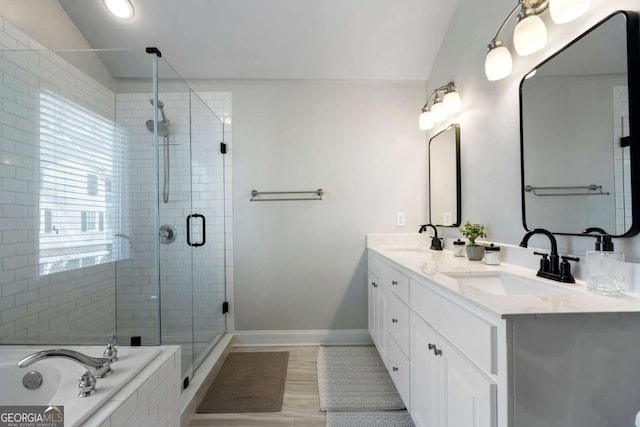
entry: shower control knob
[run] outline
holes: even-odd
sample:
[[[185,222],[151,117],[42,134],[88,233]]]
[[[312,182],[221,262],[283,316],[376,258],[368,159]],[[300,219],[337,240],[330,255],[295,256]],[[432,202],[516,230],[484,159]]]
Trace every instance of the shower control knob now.
[[[165,244],[169,244],[174,242],[176,238],[177,233],[176,228],[170,225],[166,224],[160,227],[159,231],[160,239],[161,243]]]

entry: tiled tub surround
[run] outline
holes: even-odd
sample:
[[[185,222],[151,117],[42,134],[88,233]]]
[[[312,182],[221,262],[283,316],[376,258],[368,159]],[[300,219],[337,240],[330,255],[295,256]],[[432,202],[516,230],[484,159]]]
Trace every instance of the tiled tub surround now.
[[[109,427],[126,426],[178,426],[180,415],[179,399],[180,395],[180,348],[176,346],[138,347],[118,347],[118,360],[112,364],[113,372],[107,377],[97,379],[96,394],[85,398],[78,397],[78,380],[86,369],[75,362],[59,358],[43,360],[23,369],[17,367],[17,361],[26,355],[51,347],[3,346],[0,350],[0,369],[3,379],[0,391],[0,405],[27,405],[42,404],[63,405],[65,409],[65,426],[105,426]],[[36,390],[27,390],[21,385],[22,377],[29,370],[39,371],[43,376],[43,386]],[[94,357],[100,357],[105,347],[67,347]]]
[[[535,278],[535,271],[504,263],[498,267],[454,257],[451,251],[429,251],[424,235],[368,235],[368,260],[369,328],[371,335],[417,426],[429,425],[447,419],[451,425],[505,426],[631,425],[640,407],[637,403],[640,393],[632,379],[640,375],[640,355],[636,349],[640,337],[637,324],[640,319],[640,298],[634,294],[618,298],[600,296],[588,292],[580,281],[577,285],[557,285],[551,281]],[[499,295],[482,290],[480,285],[471,289],[447,275],[468,272],[493,273],[504,272],[526,277],[534,286],[536,279],[559,293],[522,292],[518,295]],[[503,259],[530,261],[533,249],[509,248]],[[601,405],[591,405],[601,399]]]

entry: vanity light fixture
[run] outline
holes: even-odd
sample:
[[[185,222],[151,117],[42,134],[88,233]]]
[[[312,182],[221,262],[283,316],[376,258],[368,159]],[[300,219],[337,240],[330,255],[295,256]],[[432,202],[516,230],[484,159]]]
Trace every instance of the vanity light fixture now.
[[[126,20],[132,19],[135,13],[133,5],[129,0],[103,0],[104,5],[110,13],[118,18]]]
[[[500,33],[512,16],[516,15],[516,24],[513,35],[513,44],[518,55],[523,56],[530,55],[544,48],[547,42],[547,28],[539,15],[548,8],[554,23],[560,24],[572,21],[586,12],[590,5],[590,0],[518,0],[517,5],[506,17],[488,46],[488,52],[485,59],[485,71],[487,78],[491,81],[501,80],[511,74],[512,68],[512,57],[510,52],[499,38]]]
[[[454,83],[452,82],[440,87],[434,90],[430,95],[422,108],[419,118],[419,128],[424,131],[432,129],[436,123],[446,120],[448,117],[461,111],[462,107],[461,98],[457,91]],[[434,98],[433,104],[429,105],[429,101]]]

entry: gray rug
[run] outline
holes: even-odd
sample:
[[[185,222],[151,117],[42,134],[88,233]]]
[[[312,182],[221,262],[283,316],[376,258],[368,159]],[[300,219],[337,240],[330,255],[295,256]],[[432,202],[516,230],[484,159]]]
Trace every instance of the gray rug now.
[[[320,347],[318,354],[317,366],[320,407],[322,411],[335,411],[358,412],[394,410],[404,409],[405,406],[392,381],[383,362],[374,346],[337,346],[333,347]]]
[[[230,413],[253,412],[272,412],[281,410],[285,385],[289,354],[288,352],[232,352],[228,356],[202,401],[197,409],[197,413]]]
[[[400,411],[357,412],[331,412],[327,413],[326,424],[327,427],[415,427],[415,426],[409,414],[405,409]]]

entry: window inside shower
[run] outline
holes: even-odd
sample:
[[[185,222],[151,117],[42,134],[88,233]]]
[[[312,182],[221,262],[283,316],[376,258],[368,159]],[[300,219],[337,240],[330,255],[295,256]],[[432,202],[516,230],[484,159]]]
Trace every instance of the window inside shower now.
[[[120,222],[122,192],[118,190],[121,182],[118,172],[123,170],[126,159],[120,138],[116,138],[117,129],[112,120],[79,105],[50,90],[41,90],[39,98],[39,161],[40,179],[39,189],[40,229],[38,245],[39,275],[44,275],[116,261],[128,255],[128,249],[117,236]],[[115,192],[112,183],[116,184]]]

